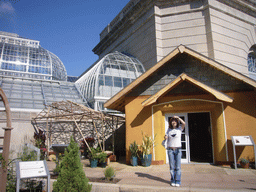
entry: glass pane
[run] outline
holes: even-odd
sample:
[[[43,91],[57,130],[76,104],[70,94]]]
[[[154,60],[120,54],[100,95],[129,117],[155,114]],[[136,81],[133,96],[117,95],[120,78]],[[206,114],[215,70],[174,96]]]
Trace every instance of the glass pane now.
[[[126,78],[123,78],[123,87],[125,87],[130,83],[130,79]]]
[[[182,134],[181,137],[181,141],[185,141],[185,134]]]
[[[119,69],[119,66],[117,65],[112,65],[112,68],[115,69]]]
[[[104,80],[102,75],[100,75],[99,78],[99,85],[104,85]]]
[[[136,65],[138,72],[143,73],[144,71],[142,66],[140,65]]]
[[[186,143],[184,142],[182,142],[182,149],[186,149]]]
[[[122,87],[122,82],[120,77],[114,77],[114,87]]]
[[[127,68],[126,64],[122,63],[120,63],[120,66],[121,70],[127,70]]]
[[[186,151],[182,151],[182,159],[186,159]]]
[[[134,71],[135,72],[136,71],[133,64],[127,64],[129,71]]]
[[[108,86],[113,86],[113,84],[112,77],[110,76],[105,76],[105,85]]]

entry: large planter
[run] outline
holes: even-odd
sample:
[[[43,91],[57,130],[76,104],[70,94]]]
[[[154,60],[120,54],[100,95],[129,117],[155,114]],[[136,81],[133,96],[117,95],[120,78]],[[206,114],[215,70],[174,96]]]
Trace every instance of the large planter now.
[[[134,156],[132,156],[130,160],[132,166],[137,166],[138,164],[138,158]]]
[[[152,159],[152,154],[147,155],[143,156],[142,155],[141,162],[142,166],[147,167],[151,165]]]
[[[97,159],[92,159],[94,160],[90,160],[91,169],[92,168],[93,168],[97,167],[98,161]]]

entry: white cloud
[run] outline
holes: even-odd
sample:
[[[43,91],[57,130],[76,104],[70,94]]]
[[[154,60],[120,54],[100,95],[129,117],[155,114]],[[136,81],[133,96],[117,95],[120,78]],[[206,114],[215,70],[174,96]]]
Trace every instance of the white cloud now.
[[[14,13],[15,11],[15,10],[10,2],[3,2],[1,3],[0,4],[0,13]]]

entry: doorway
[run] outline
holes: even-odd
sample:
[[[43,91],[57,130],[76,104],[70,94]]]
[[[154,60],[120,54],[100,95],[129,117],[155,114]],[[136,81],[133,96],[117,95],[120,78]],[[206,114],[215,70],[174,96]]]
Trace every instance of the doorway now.
[[[182,144],[181,150],[182,154],[181,163],[188,163],[189,161],[189,156],[188,135],[188,122],[187,113],[179,113],[171,114],[173,113],[169,113],[165,115],[165,132],[166,132],[169,126],[169,124],[170,118],[174,116],[174,115],[178,116],[185,121],[186,125],[185,124],[185,129],[183,131],[181,135],[181,146]],[[167,151],[166,149],[166,162],[168,163],[169,161]]]
[[[200,113],[188,113],[188,118],[189,136],[190,156],[190,161],[193,162],[202,162],[212,163],[213,161],[212,139],[210,113],[208,112],[204,112]]]

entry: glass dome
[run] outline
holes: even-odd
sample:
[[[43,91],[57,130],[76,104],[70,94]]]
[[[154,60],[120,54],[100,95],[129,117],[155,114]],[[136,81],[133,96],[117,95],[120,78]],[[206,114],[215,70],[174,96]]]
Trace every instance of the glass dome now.
[[[4,32],[0,32],[0,75],[22,77],[37,79],[56,80],[67,81],[67,73],[65,68],[63,64],[59,58],[55,55],[49,51],[43,48],[39,45],[39,41],[22,38],[16,34]]]
[[[87,100],[91,107],[97,110],[104,110],[103,104],[107,100],[125,87],[131,82],[145,72],[145,70],[141,62],[135,58],[126,54],[118,52],[114,52],[107,55],[100,60],[96,63],[88,70],[82,75],[78,79],[75,84],[81,92],[82,94]]]

